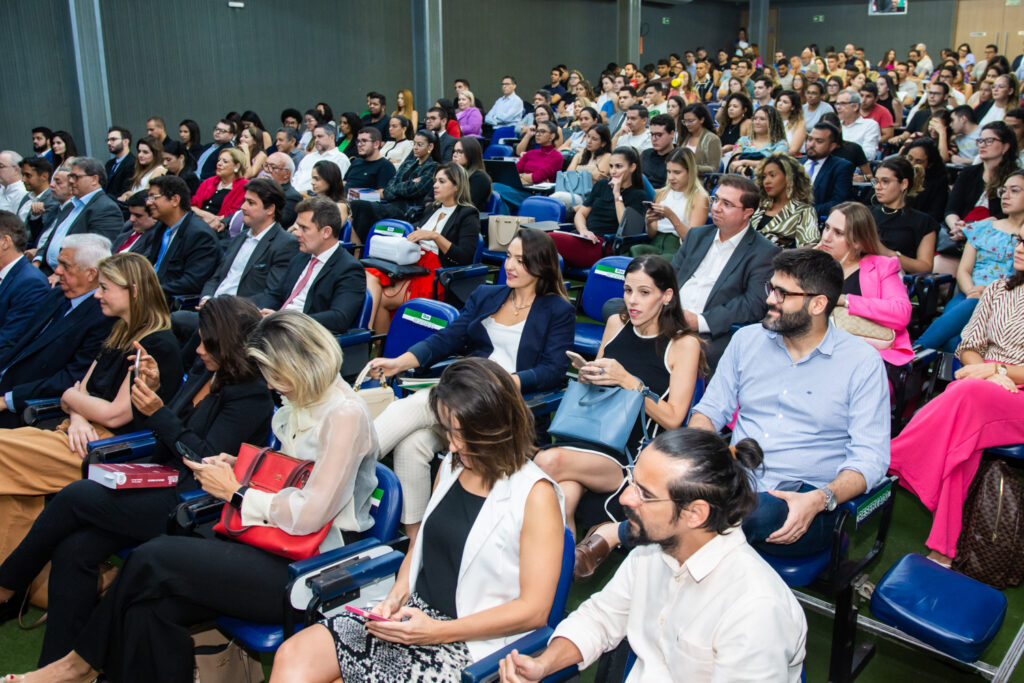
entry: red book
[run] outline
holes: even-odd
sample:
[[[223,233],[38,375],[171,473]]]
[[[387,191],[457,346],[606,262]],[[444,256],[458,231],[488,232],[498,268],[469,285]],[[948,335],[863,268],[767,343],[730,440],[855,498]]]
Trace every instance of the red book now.
[[[128,489],[170,487],[174,486],[178,483],[179,474],[177,470],[169,466],[156,464],[138,463],[129,463],[121,464],[104,463],[89,465],[89,480],[95,481],[108,488],[115,489]]]

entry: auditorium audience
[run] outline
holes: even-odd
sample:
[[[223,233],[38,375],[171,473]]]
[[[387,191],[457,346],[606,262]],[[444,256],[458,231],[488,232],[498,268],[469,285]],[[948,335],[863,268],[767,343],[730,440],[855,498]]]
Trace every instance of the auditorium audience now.
[[[813,127],[818,123],[822,115],[826,113],[834,112],[832,105],[822,100],[823,92],[823,88],[820,82],[816,81],[807,85],[804,97],[805,102],[802,106],[804,121],[808,135]],[[799,99],[799,92],[796,97]]]
[[[220,233],[227,227],[225,219],[238,210],[244,198],[245,187],[248,181],[245,176],[248,166],[248,158],[240,148],[228,147],[219,153],[216,163],[216,174],[202,181],[195,195],[191,196],[192,211],[214,231]]]
[[[739,526],[760,504],[751,484],[763,463],[763,452],[754,439],[735,439],[735,446],[729,448],[719,435],[700,429],[679,429],[661,433],[641,454],[634,467],[627,469],[625,488],[619,498],[629,519],[627,530],[632,545],[642,546],[631,552],[601,592],[592,596],[558,625],[544,652],[535,659],[513,652],[501,661],[499,670],[502,683],[529,683],[576,663],[582,671],[626,637],[636,656],[630,678],[638,680],[696,680],[722,676],[722,680],[767,679],[775,681],[800,681],[804,662],[807,628],[803,610],[776,572],[749,546]],[[660,628],[653,632],[648,626],[657,621]],[[661,628],[672,637],[659,637]]]
[[[931,216],[908,206],[908,199],[921,191],[925,171],[912,165],[906,158],[897,156],[885,160],[876,169],[873,183],[877,203],[870,208],[877,227],[880,240],[883,246],[879,254],[885,256],[898,257],[901,268],[907,273],[931,272],[939,224]]]
[[[349,210],[342,176],[338,166],[329,161],[318,161],[312,169],[311,196],[321,196],[329,199],[337,204],[343,225],[349,218]]]
[[[266,290],[251,297],[265,316],[279,310],[293,310],[306,314],[333,334],[345,333],[356,321],[364,301],[366,288],[364,270],[357,260],[339,244],[342,226],[337,204],[326,197],[313,197],[298,203],[295,227],[299,252],[292,257],[283,275],[274,287],[269,281]]]
[[[537,128],[543,123],[550,122],[557,124],[555,113],[549,104],[545,103],[535,104],[533,112],[525,116],[519,131],[521,137],[514,150],[516,156],[523,156],[528,150],[536,149],[539,145],[536,139]],[[556,148],[562,144],[561,137],[561,129],[557,129],[556,137],[552,143]]]
[[[590,174],[593,183],[609,178],[609,173],[611,154],[611,137],[608,127],[599,123],[591,127],[587,132],[584,149],[574,155],[567,170],[572,171],[584,171]],[[582,193],[563,191],[555,191],[551,196],[562,201],[569,207],[575,207],[584,201],[586,193]],[[582,190],[586,185],[577,186]]]
[[[152,356],[143,354],[138,379],[134,379],[130,388],[132,405],[141,417],[141,424],[155,434],[156,444],[150,462],[169,465],[178,471],[177,487],[144,489],[129,495],[89,480],[75,481],[59,492],[43,511],[29,533],[0,568],[0,596],[24,590],[46,563],[52,561],[48,586],[49,593],[47,623],[39,665],[43,666],[70,652],[96,601],[97,566],[128,543],[141,543],[163,534],[168,515],[179,502],[179,494],[198,487],[190,469],[182,464],[182,445],[200,458],[237,452],[241,443],[265,443],[274,406],[266,382],[244,350],[246,338],[260,320],[259,311],[247,300],[228,296],[211,299],[199,314],[200,362],[166,405],[156,391],[161,385],[160,369]]]
[[[622,482],[623,470],[635,460],[646,438],[657,436],[660,431],[676,429],[684,423],[689,412],[695,385],[704,367],[702,345],[696,331],[685,320],[672,265],[660,255],[650,254],[633,259],[624,271],[624,307],[608,319],[596,359],[578,367],[580,382],[652,393],[660,400],[644,399],[645,424],[638,417],[623,453],[606,444],[588,441],[558,441],[536,454],[535,463],[558,483],[564,495],[567,524],[575,532],[574,514],[578,503],[585,490],[606,494],[616,491]]]
[[[275,135],[275,143],[276,151],[288,155],[292,161],[294,167],[297,167],[306,154],[301,148],[299,142],[300,138],[297,129],[287,126],[278,129]],[[341,116],[344,122],[345,115]]]
[[[483,161],[480,144],[476,138],[467,135],[457,140],[453,149],[452,162],[461,166],[467,171],[471,199],[474,206],[481,212],[486,211],[492,192],[492,182],[486,171]]]
[[[571,348],[575,314],[566,294],[553,241],[545,232],[521,228],[510,243],[504,266],[507,282],[503,285],[482,285],[474,291],[458,319],[396,358],[379,358],[369,362],[373,378],[390,377],[416,367],[427,367],[457,352],[491,359],[511,374],[515,384],[523,394],[551,390],[561,385],[568,362],[565,352]],[[434,429],[438,419],[427,410],[430,391],[421,391],[391,404],[375,421],[383,453],[394,451],[396,473],[402,483],[404,501],[402,521],[410,537],[416,536],[430,492],[430,460],[443,445]]]
[[[921,191],[909,198],[909,206],[930,216],[940,224],[944,221],[945,207],[948,201],[949,189],[945,165],[942,160],[935,142],[929,138],[924,138],[908,143],[902,152],[903,156],[916,167],[920,167],[924,172],[923,186]]]
[[[797,161],[783,152],[777,152],[762,160],[755,169],[754,180],[760,195],[760,202],[750,221],[752,226],[774,244],[783,248],[789,248],[817,243],[819,236],[819,220],[814,207],[811,183],[806,171]]]
[[[841,91],[837,96],[835,103],[836,112],[841,124],[843,142],[856,144],[861,147],[868,161],[875,159],[881,135],[880,127],[876,121],[861,116],[861,97],[859,93],[851,89]]]
[[[648,199],[644,189],[641,163],[639,155],[633,147],[621,146],[614,149],[609,160],[609,178],[596,181],[592,190],[575,212],[574,224],[579,236],[590,240],[594,246],[589,256],[593,256],[589,263],[574,264],[588,267],[600,257],[601,246],[605,240],[613,236],[629,211],[640,221],[645,212],[642,202]]]
[[[265,132],[250,123],[244,126],[238,136],[238,148],[245,153],[249,163],[245,175],[246,179],[256,178],[262,171],[267,158],[263,143],[263,136]]]
[[[750,119],[753,112],[751,102],[745,94],[737,93],[730,93],[725,99],[719,109],[718,116],[719,123],[717,133],[720,139],[723,153],[731,152],[741,136],[749,136],[751,131]]]
[[[574,153],[584,149],[587,132],[600,121],[600,116],[594,107],[588,106],[578,110],[578,114],[574,123],[574,132],[559,147],[559,151],[569,151]]]
[[[425,117],[425,125],[426,129],[434,133],[437,138],[437,146],[439,150],[440,158],[440,163],[446,163],[450,161],[452,152],[455,142],[458,138],[447,133],[447,125],[449,121],[448,115],[444,108],[437,106],[429,108]]]
[[[356,136],[354,148],[356,152],[349,168],[344,177],[345,186],[347,190],[358,189],[379,190],[387,184],[395,174],[396,169],[380,152],[382,144],[380,132],[375,127],[367,127],[366,131],[360,130]],[[342,217],[347,219],[347,214]]]
[[[799,97],[794,91],[781,91],[775,99],[775,108],[781,119],[784,127],[790,156],[797,156],[803,153],[804,145],[808,131],[804,121],[803,110]]]
[[[196,161],[198,175],[201,181],[205,181],[217,174],[219,162],[223,151],[233,146],[233,141],[237,128],[235,123],[226,118],[218,121],[213,130],[213,142],[200,153]]]
[[[292,182],[296,190],[305,196],[309,194],[312,189],[312,175],[313,169],[320,161],[326,161],[336,165],[342,178],[350,167],[350,160],[346,155],[339,151],[335,143],[336,129],[333,124],[319,124],[315,127],[313,136],[314,150],[307,153],[298,166],[293,177]]]
[[[359,115],[353,112],[343,112],[339,118],[338,132],[340,137],[337,146],[338,151],[343,153],[351,159],[355,158],[358,152],[357,145],[358,133],[363,129],[363,123]],[[380,132],[376,127],[368,126],[367,129],[371,128]]]
[[[14,428],[22,425],[22,413],[28,400],[52,398],[83,377],[110,331],[114,319],[104,316],[94,294],[98,284],[97,263],[110,254],[110,242],[100,235],[80,234],[67,237],[62,247],[57,268],[58,286],[48,291],[38,303],[33,318],[20,336],[0,353],[0,367],[5,368],[0,378],[0,428]]]
[[[621,147],[632,147],[639,154],[651,147],[651,140],[650,133],[647,129],[648,121],[648,110],[641,104],[632,104],[625,111],[625,118],[622,127],[613,135],[612,142],[613,149]]]
[[[475,105],[475,97],[471,91],[464,90],[457,95],[457,121],[463,136],[480,136],[483,119],[481,112]]]
[[[992,87],[992,102],[983,116],[979,119],[979,124],[983,127],[989,123],[1003,120],[1008,111],[1019,105],[1019,84],[1015,75],[1007,73],[998,76],[994,79]]]
[[[678,146],[688,148],[694,153],[698,171],[701,174],[717,172],[721,163],[722,149],[722,143],[716,132],[713,119],[705,106],[699,103],[688,105],[682,109],[679,121],[681,125],[677,127]]]
[[[693,153],[687,148],[677,148],[670,153],[666,164],[667,184],[656,192],[653,202],[647,205],[645,216],[647,234],[651,241],[647,244],[638,244],[631,247],[630,254],[635,257],[647,254],[658,254],[668,259],[672,258],[691,227],[705,224],[708,218],[709,200],[707,193],[699,179]]]
[[[892,471],[899,476],[900,483],[914,494],[934,515],[926,545],[931,551],[929,557],[947,567],[955,556],[963,522],[963,510],[968,490],[987,447],[1022,442],[1024,436],[1019,385],[1024,383],[1024,350],[1021,346],[1024,303],[1020,286],[1024,278],[1024,234],[1017,233],[1013,255],[1013,275],[991,283],[981,295],[974,313],[966,327],[956,353],[963,366],[955,373],[956,380],[920,410],[892,443]]]

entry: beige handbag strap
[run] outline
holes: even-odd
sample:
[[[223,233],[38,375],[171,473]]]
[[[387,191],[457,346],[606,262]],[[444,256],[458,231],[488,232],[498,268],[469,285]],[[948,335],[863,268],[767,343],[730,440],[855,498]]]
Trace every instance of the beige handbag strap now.
[[[352,385],[354,391],[358,392],[367,378],[372,367],[372,363],[367,363],[355,380]],[[382,377],[380,381],[380,387],[387,387],[389,382],[388,378]]]

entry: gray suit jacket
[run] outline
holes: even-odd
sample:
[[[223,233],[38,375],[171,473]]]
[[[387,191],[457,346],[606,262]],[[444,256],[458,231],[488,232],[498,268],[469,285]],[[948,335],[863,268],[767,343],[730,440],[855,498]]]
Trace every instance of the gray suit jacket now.
[[[280,224],[274,223],[260,240],[245,266],[238,287],[237,296],[252,297],[269,289],[275,289],[280,283],[292,258],[298,251],[297,239],[282,228]],[[247,227],[227,243],[226,253],[214,275],[206,282],[202,290],[202,296],[213,296],[217,289],[228,273],[248,233]]]
[[[764,283],[773,275],[772,259],[780,249],[751,227],[742,238],[712,289],[702,313],[710,329],[710,334],[705,336],[707,360],[713,370],[728,343],[733,325],[759,322],[767,311]],[[705,258],[717,233],[717,228],[712,225],[691,228],[672,260],[680,289],[689,280]]]

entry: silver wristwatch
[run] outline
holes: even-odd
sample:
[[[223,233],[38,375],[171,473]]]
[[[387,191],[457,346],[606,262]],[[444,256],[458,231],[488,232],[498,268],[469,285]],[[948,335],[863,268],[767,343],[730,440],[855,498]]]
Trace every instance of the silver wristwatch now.
[[[837,506],[837,500],[835,495],[830,488],[826,486],[820,489],[825,495],[826,499],[825,504],[825,511],[830,512],[834,511]]]

